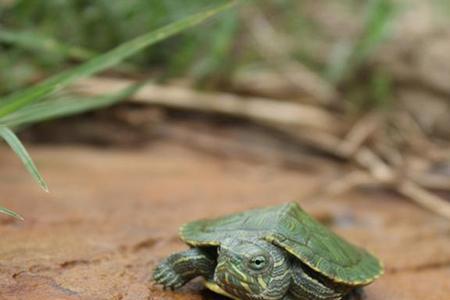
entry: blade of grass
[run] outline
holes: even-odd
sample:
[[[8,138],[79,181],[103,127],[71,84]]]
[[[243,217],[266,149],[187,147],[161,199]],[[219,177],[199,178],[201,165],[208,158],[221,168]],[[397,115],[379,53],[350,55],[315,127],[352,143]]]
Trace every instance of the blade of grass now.
[[[126,88],[118,92],[111,94],[94,97],[71,96],[63,100],[53,101],[47,101],[25,107],[0,119],[0,124],[9,127],[14,127],[26,124],[30,124],[38,122],[52,119],[81,113],[109,106],[124,100],[133,94],[142,87],[142,84],[137,84]]]
[[[392,22],[397,14],[397,5],[391,0],[370,0],[367,5],[367,10],[363,32],[359,40],[353,42],[347,41],[343,41],[337,45],[335,52],[330,60],[330,64],[326,73],[329,80],[336,84],[346,80],[353,75],[358,68],[367,61],[381,43],[389,36]]]
[[[360,63],[367,59],[390,33],[391,25],[397,11],[397,5],[391,0],[371,0],[368,4],[368,14],[366,18],[365,32],[362,38],[356,46],[355,52],[352,58],[357,60],[356,63]]]
[[[233,5],[236,1],[230,1],[223,5],[193,15],[172,23],[152,32],[140,36],[128,42],[124,43],[104,54],[98,56],[72,69],[52,77],[37,85],[11,95],[0,102],[0,117],[4,116],[19,109],[31,103],[41,100],[48,95],[69,85],[81,78],[89,76],[102,71],[119,63],[128,57],[148,46],[158,42],[196,25],[214,16]]]
[[[6,208],[0,206],[0,213],[16,218],[22,220],[24,220],[22,216],[21,216],[15,212]]]
[[[39,184],[44,191],[48,192],[48,187],[45,181],[39,172],[33,161],[27,151],[23,145],[11,129],[0,125],[0,135],[9,145],[16,154],[21,160],[28,172],[32,175],[34,180]]]
[[[25,49],[43,51],[47,52],[56,53],[68,57],[80,60],[86,60],[92,58],[95,54],[89,50],[79,47],[71,46],[64,44],[56,40],[38,33],[29,31],[17,31],[7,30],[3,28],[0,28],[0,41],[6,43],[14,45]]]

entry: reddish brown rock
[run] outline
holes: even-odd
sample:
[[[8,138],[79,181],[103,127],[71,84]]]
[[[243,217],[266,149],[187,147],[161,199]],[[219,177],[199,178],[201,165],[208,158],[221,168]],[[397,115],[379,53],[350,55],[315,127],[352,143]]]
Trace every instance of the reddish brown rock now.
[[[138,300],[143,299],[218,299],[215,295],[204,291],[200,282],[193,282],[178,292],[164,291],[151,283],[151,270],[160,259],[185,247],[177,238],[177,229],[184,222],[199,218],[212,217],[245,209],[301,199],[301,205],[350,240],[366,247],[381,257],[386,266],[386,275],[368,288],[369,299],[386,300],[444,299],[450,292],[448,280],[450,271],[450,226],[448,222],[426,212],[407,201],[388,193],[353,192],[337,199],[324,199],[318,200],[308,197],[343,171],[327,161],[313,170],[284,169],[274,164],[215,157],[170,145],[158,145],[137,151],[123,150],[101,150],[89,148],[30,148],[31,152],[50,186],[51,193],[47,194],[37,188],[11,152],[5,148],[0,149],[0,203],[21,213],[26,219],[24,223],[0,216],[0,299],[44,299]]]

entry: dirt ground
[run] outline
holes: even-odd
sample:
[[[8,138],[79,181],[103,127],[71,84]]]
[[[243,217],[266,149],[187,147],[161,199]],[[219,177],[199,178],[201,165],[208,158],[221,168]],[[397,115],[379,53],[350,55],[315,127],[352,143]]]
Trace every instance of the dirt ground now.
[[[5,147],[0,148],[0,186],[1,204],[22,214],[27,219],[23,222],[0,216],[0,300],[71,299],[111,299],[120,300],[169,299],[218,299],[219,297],[204,290],[199,282],[192,283],[177,292],[163,291],[151,282],[151,270],[160,259],[185,247],[177,238],[177,228],[183,223],[194,219],[217,216],[250,208],[297,200],[305,209],[348,239],[367,248],[382,259],[386,268],[386,274],[366,289],[369,300],[445,300],[450,296],[450,223],[429,213],[394,194],[375,190],[354,191],[335,199],[315,199],[310,196],[328,182],[342,175],[342,168],[332,162],[317,165],[312,163],[301,168],[292,168],[267,162],[218,157],[183,147],[176,143],[165,142],[143,147],[140,151],[101,149],[81,146],[33,147],[28,148],[49,184],[51,192],[46,194],[38,189],[10,150]]]

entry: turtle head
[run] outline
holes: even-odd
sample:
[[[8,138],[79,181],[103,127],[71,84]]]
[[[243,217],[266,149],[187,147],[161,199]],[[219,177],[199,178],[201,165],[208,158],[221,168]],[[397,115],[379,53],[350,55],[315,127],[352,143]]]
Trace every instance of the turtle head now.
[[[225,239],[218,250],[218,255],[217,264],[214,276],[214,281],[223,289],[228,293],[238,298],[249,299],[279,299],[283,297],[289,288],[290,281],[289,262],[285,251],[263,240]]]

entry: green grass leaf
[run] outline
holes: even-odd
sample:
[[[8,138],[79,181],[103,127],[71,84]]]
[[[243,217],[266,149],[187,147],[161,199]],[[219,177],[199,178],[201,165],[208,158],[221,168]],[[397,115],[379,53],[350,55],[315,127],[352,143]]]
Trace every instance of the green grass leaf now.
[[[0,125],[0,135],[9,145],[16,154],[21,160],[27,170],[32,176],[35,181],[40,185],[43,190],[48,192],[48,187],[45,181],[39,172],[30,156],[27,151],[23,145],[11,129]]]
[[[366,21],[364,35],[356,46],[355,52],[352,58],[357,60],[357,63],[361,63],[367,59],[386,38],[390,34],[392,22],[397,12],[397,5],[391,0],[370,0],[368,4]]]
[[[6,208],[0,206],[0,213],[16,218],[22,220],[24,220],[22,216],[21,216],[15,212]]]
[[[56,54],[79,60],[86,60],[94,56],[94,52],[84,48],[67,45],[47,36],[38,33],[33,31],[21,31],[7,30],[3,28],[0,28],[0,42],[2,42],[17,46],[17,47],[34,51],[42,51],[48,53]]]
[[[71,115],[82,113],[100,108],[106,107],[117,103],[124,100],[136,92],[143,84],[137,84],[126,88],[118,92],[111,94],[94,97],[70,96],[58,101],[47,101],[28,106],[21,109],[0,119],[0,124],[9,127],[15,127],[26,124],[30,124],[43,121]]]
[[[331,58],[326,75],[329,80],[335,84],[340,83],[352,77],[362,65],[368,61],[371,56],[386,38],[390,35],[393,21],[397,14],[397,5],[391,0],[370,0],[366,5],[366,14],[364,27],[360,38],[356,41],[343,41],[338,44]]]
[[[94,57],[85,63],[47,79],[39,84],[7,96],[0,100],[0,135],[9,145],[21,160],[27,170],[33,178],[44,190],[48,192],[48,187],[25,148],[12,130],[8,126],[18,126],[22,124],[27,124],[44,120],[78,113],[113,104],[125,98],[135,92],[139,86],[133,86],[125,89],[116,94],[90,98],[89,101],[80,101],[74,98],[63,101],[49,101],[35,105],[31,105],[46,98],[79,80],[90,76],[114,66],[122,62],[127,58],[149,46],[172,36],[196,25],[212,17],[233,5],[236,1],[229,1],[225,4],[190,16],[170,24],[157,30],[140,36],[128,42],[124,43],[104,54]],[[2,31],[0,35],[0,40],[18,44],[26,48],[39,46],[43,48],[48,47],[64,52],[68,55],[74,56],[71,49],[61,45],[52,44],[52,40],[44,41],[40,44],[36,44],[31,35],[24,34],[20,36],[15,36],[10,32]],[[21,219],[23,217],[12,211],[0,206],[0,213]],[[75,52],[75,56],[81,54]]]
[[[196,25],[212,17],[233,5],[235,1],[232,1],[220,6],[185,18],[174,22],[157,30],[140,36],[128,42],[124,43],[104,54],[98,56],[70,70],[61,73],[46,80],[39,84],[8,96],[0,102],[0,117],[4,116],[34,102],[40,101],[45,97],[73,83],[77,80],[97,73],[105,70],[119,63],[148,46],[168,38],[178,33]]]

